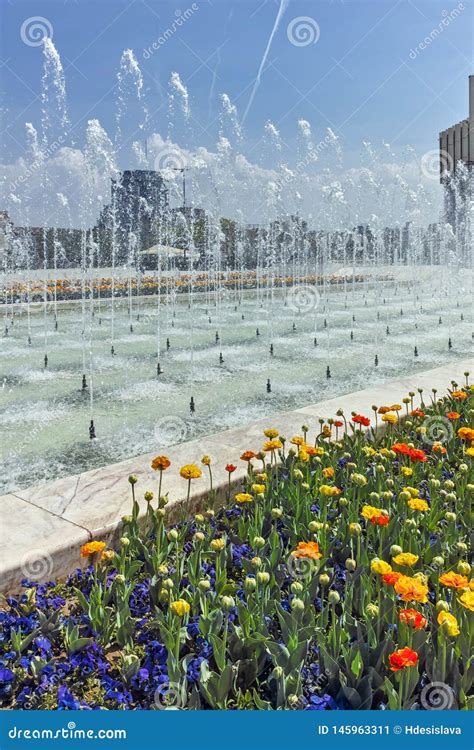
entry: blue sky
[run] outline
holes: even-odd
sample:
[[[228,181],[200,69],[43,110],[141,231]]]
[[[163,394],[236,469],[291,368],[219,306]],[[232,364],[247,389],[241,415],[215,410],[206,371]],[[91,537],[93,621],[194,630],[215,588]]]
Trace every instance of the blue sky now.
[[[467,116],[467,75],[472,72],[472,2],[452,0],[371,0],[289,0],[271,45],[266,66],[244,125],[248,145],[258,142],[267,119],[276,123],[285,142],[291,145],[299,118],[309,119],[316,134],[322,135],[328,125],[340,136],[347,151],[356,151],[364,140],[379,143],[384,140],[400,148],[409,142],[422,152],[437,147],[437,131]],[[178,71],[189,90],[194,141],[212,149],[218,132],[219,94],[227,92],[242,116],[248,104],[257,72],[280,6],[280,0],[196,0],[197,11],[148,59],[143,53],[172,25],[177,13],[193,6],[190,0],[2,0],[1,85],[5,106],[4,158],[11,160],[20,154],[23,141],[22,127],[26,120],[38,126],[42,48],[25,44],[19,32],[23,21],[38,15],[48,20],[53,30],[53,39],[65,67],[69,112],[80,145],[86,120],[96,116],[112,135],[115,127],[115,94],[113,88],[122,49],[132,47],[143,72],[154,129],[166,134],[166,88],[171,71]],[[288,24],[301,17],[308,17],[319,38],[313,43],[298,47],[288,39]],[[456,8],[456,14],[422,51],[418,46]]]

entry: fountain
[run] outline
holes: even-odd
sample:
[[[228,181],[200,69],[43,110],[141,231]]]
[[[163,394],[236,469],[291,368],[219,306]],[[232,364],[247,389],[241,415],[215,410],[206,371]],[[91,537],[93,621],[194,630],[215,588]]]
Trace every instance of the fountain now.
[[[471,244],[472,208],[457,218],[458,229],[423,220],[432,199],[408,185],[403,167],[394,175],[391,150],[385,143],[382,152],[366,143],[359,177],[343,172],[344,153],[336,135],[330,129],[318,143],[307,120],[297,122],[296,164],[287,160],[278,129],[269,120],[263,131],[262,156],[271,167],[256,164],[256,154],[244,153],[244,137],[235,105],[223,94],[216,150],[210,152],[193,140],[190,96],[178,73],[171,73],[164,138],[152,129],[141,71],[131,49],[123,53],[117,78],[116,133],[110,136],[95,118],[85,128],[82,151],[72,141],[83,137],[68,124],[65,81],[60,58],[51,40],[44,41],[41,129],[27,123],[26,167],[31,177],[12,186],[3,221],[6,251],[2,254],[3,353],[0,422],[9,439],[2,442],[1,492],[100,466],[266,416],[343,394],[418,369],[441,365],[470,353],[472,312],[464,302],[472,293]],[[52,178],[55,142],[70,152],[72,190],[58,193]]]

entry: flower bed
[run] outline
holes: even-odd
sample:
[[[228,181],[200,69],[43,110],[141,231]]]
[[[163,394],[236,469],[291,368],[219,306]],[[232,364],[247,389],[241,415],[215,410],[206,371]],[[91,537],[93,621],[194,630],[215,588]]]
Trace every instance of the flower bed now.
[[[320,425],[316,436],[304,425],[300,435],[285,439],[274,429],[265,430],[264,445],[241,455],[248,468],[246,483],[234,494],[231,481],[235,466],[228,464],[228,501],[225,509],[213,510],[212,457],[202,457],[202,468],[192,464],[180,468],[190,501],[193,483],[209,481],[208,506],[191,518],[183,506],[183,521],[166,526],[166,472],[174,470],[166,456],[157,456],[151,465],[157,473],[157,488],[143,488],[148,511],[140,518],[136,477],[131,476],[132,514],[123,519],[122,537],[115,552],[99,540],[85,544],[79,552],[88,564],[63,582],[24,582],[24,592],[17,598],[9,597],[0,614],[0,703],[3,708],[44,709],[319,709],[469,708],[473,676],[472,653],[474,586],[468,561],[469,503],[473,490],[474,431],[471,427],[474,392],[466,376],[464,387],[454,385],[444,398],[422,394],[417,408],[412,393],[399,405],[373,407],[373,415],[339,414]],[[384,423],[384,435],[373,430]]]

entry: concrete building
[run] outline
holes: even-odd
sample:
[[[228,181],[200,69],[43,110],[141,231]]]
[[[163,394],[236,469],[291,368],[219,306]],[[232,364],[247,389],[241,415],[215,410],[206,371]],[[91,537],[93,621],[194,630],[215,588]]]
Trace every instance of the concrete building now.
[[[449,174],[455,173],[458,167],[460,161],[471,167],[474,165],[474,74],[469,77],[469,114],[467,118],[443,131],[439,133],[440,165],[440,180],[442,181]]]
[[[445,219],[455,229],[459,229],[463,221],[467,204],[472,194],[472,186],[474,169],[474,75],[469,75],[469,116],[462,121],[440,132],[439,137],[440,180],[444,187],[445,213]]]

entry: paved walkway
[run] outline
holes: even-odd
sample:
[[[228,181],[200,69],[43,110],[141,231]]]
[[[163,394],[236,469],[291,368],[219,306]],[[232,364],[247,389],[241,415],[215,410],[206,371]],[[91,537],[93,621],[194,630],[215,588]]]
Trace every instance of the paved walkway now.
[[[79,547],[91,538],[111,540],[120,533],[121,518],[130,512],[131,488],[127,480],[130,473],[139,476],[136,492],[143,510],[146,505],[142,495],[147,489],[157,493],[157,474],[150,469],[150,462],[155,454],[146,454],[115,464],[9,494],[0,497],[0,592],[17,590],[22,577],[42,581],[64,576],[80,564]],[[301,434],[301,424],[310,425],[310,435],[319,429],[318,418],[334,417],[337,409],[342,408],[347,416],[352,410],[370,416],[372,404],[399,403],[408,392],[422,387],[426,393],[437,387],[440,396],[453,380],[462,385],[465,371],[474,372],[474,360],[462,360],[442,367],[394,380],[359,391],[254,422],[242,428],[229,430],[175,446],[166,451],[173,465],[164,473],[162,493],[169,493],[171,513],[178,508],[186,496],[187,482],[179,476],[179,468],[185,463],[198,462],[205,453],[212,457],[214,487],[223,495],[226,491],[228,479],[224,466],[231,461],[239,468],[232,476],[236,485],[245,477],[246,465],[238,458],[245,449],[259,450],[263,440],[263,428],[277,427],[282,435]],[[197,508],[207,494],[208,479],[205,471],[201,479],[193,481],[192,505]]]

